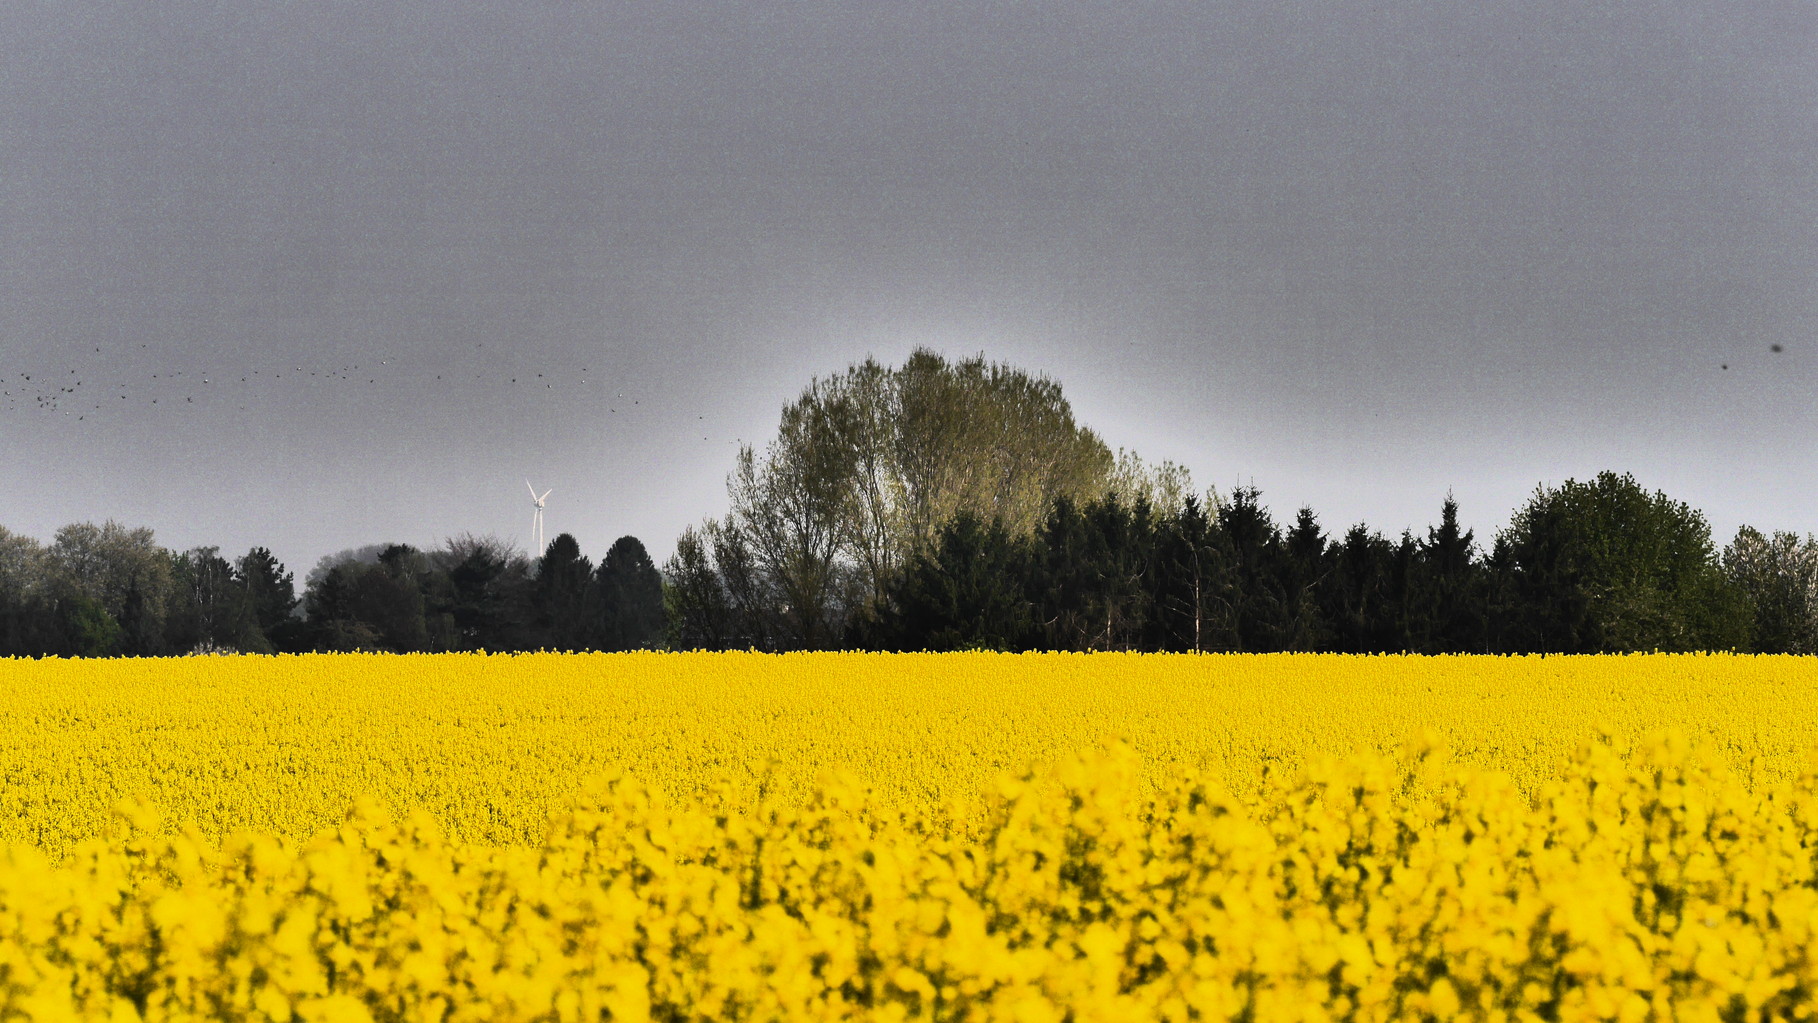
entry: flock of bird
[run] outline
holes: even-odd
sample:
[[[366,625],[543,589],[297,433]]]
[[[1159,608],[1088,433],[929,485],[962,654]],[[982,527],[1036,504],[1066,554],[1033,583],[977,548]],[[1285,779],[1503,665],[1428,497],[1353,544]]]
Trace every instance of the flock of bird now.
[[[295,363],[279,369],[252,369],[244,373],[199,373],[180,370],[143,374],[123,380],[121,372],[105,373],[109,362],[99,346],[91,354],[104,356],[84,368],[64,368],[62,372],[8,371],[0,365],[0,412],[30,412],[61,415],[79,421],[106,414],[113,407],[125,408],[135,405],[173,407],[231,401],[243,412],[255,392],[290,378],[294,387],[309,380],[388,387],[404,382],[392,358],[311,367]],[[503,388],[537,385],[551,392],[574,383],[589,384],[590,366],[576,369],[513,375],[507,370],[471,372],[471,379]],[[412,374],[419,383],[432,374],[435,381],[465,380],[469,373],[444,363],[439,374],[422,370]],[[626,400],[623,391],[615,392],[607,407],[611,415],[641,404],[641,399]],[[1768,347],[1771,353],[1782,354],[1785,346],[1775,342]],[[1725,361],[1719,367],[1726,372],[1731,366]]]
[[[1778,343],[1774,343],[1769,346],[1770,353],[1779,354],[1784,352],[1784,346]],[[1726,372],[1729,368],[1728,363],[1723,363],[1720,368]]]
[[[119,367],[146,360],[136,352],[131,360],[114,359],[95,346],[80,367],[64,367],[52,372],[0,369],[0,411],[57,414],[76,422],[104,416],[116,408],[165,408],[230,403],[243,412],[271,387],[308,386],[311,381],[330,386],[421,386],[430,379],[452,386],[467,379],[502,388],[526,387],[552,391],[590,383],[591,366],[514,375],[510,370],[459,368],[447,362],[429,369],[418,366],[408,370],[395,358],[310,366],[301,363],[226,373],[173,370],[132,373],[121,372]],[[616,415],[641,405],[641,400],[615,390],[608,401],[607,413]]]

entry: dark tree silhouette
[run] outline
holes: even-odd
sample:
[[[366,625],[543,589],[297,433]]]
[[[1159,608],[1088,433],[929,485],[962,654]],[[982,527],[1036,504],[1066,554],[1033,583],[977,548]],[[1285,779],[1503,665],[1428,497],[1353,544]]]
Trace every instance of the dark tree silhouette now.
[[[1488,612],[1489,588],[1486,566],[1476,559],[1473,532],[1459,530],[1456,501],[1449,494],[1443,503],[1441,525],[1429,528],[1426,540],[1421,544],[1408,602],[1413,650],[1424,653],[1460,652],[1481,653],[1490,652]]]
[[[656,648],[660,646],[667,630],[663,581],[640,540],[632,536],[624,536],[615,541],[600,564],[597,575],[602,611],[602,649],[616,651]]]
[[[1046,649],[1086,650],[1095,629],[1094,601],[1098,560],[1100,556],[1086,519],[1072,500],[1063,496],[1051,503],[1048,513],[1035,535],[1030,588]]]
[[[1028,544],[1012,537],[1000,518],[985,524],[971,511],[962,511],[938,529],[932,549],[918,552],[888,590],[880,636],[873,645],[880,649],[945,651],[973,649],[1018,650],[1040,645],[1031,604],[1021,584],[1030,563]]]
[[[1326,539],[1311,508],[1303,506],[1298,512],[1295,524],[1284,537],[1283,579],[1282,586],[1286,621],[1283,642],[1285,649],[1297,651],[1314,651],[1328,648],[1331,641],[1330,630],[1320,605],[1318,591],[1329,571]]]
[[[507,650],[525,649],[528,579],[524,566],[493,545],[481,543],[471,546],[449,572],[451,587],[451,604],[449,610],[457,631],[458,641],[462,649]]]
[[[330,567],[310,589],[305,600],[308,620],[307,638],[311,649],[326,652],[377,651],[382,649],[382,641],[374,628],[359,619],[356,600],[359,577],[370,569],[355,563],[350,562]]]
[[[1234,489],[1231,501],[1219,509],[1217,519],[1218,540],[1225,565],[1229,567],[1216,594],[1222,606],[1222,634],[1214,648],[1253,652],[1282,650],[1289,622],[1287,600],[1283,591],[1284,557],[1279,531],[1271,516],[1260,504],[1260,494],[1254,487]]]
[[[669,648],[679,650],[723,650],[731,644],[731,607],[723,585],[713,565],[710,552],[699,531],[687,526],[678,539],[675,553],[663,568],[665,610],[670,624],[666,639]]]
[[[356,570],[353,603],[355,617],[373,630],[384,649],[401,653],[429,650],[430,646],[422,584],[430,571],[428,561],[422,553],[407,545],[393,544],[381,552],[377,566]]]
[[[1396,624],[1395,548],[1387,539],[1360,523],[1349,529],[1343,540],[1331,547],[1331,572],[1322,590],[1325,616],[1332,630],[1332,650],[1349,653],[1384,652],[1401,649],[1401,636]]]
[[[1745,524],[1721,556],[1726,576],[1746,594],[1752,606],[1751,648],[1759,653],[1818,654],[1818,538],[1808,537],[1802,542],[1796,533],[1781,531],[1768,536]]]
[[[1092,570],[1095,577],[1094,596],[1090,603],[1093,630],[1085,648],[1111,650],[1138,650],[1152,610],[1152,598],[1155,519],[1146,497],[1127,505],[1113,494],[1089,503],[1084,514],[1092,546]]]
[[[710,531],[715,565],[726,595],[729,612],[726,628],[729,648],[771,651],[777,650],[783,632],[779,620],[781,605],[768,578],[759,565],[743,530],[734,523],[714,526]]]
[[[1539,488],[1499,538],[1504,547],[1503,565],[1520,619],[1514,640],[1519,649],[1565,652],[1716,649],[1746,647],[1749,622],[1748,599],[1718,568],[1708,526],[1701,514],[1659,492],[1647,494],[1630,475],[1605,472],[1585,483],[1568,480],[1557,489]]]
[[[536,627],[540,646],[565,651],[596,649],[605,645],[601,601],[591,561],[582,555],[577,540],[567,532],[552,540],[540,561],[533,593]]]
[[[164,647],[174,652],[206,650],[270,653],[271,647],[256,622],[248,596],[231,564],[219,556],[218,547],[200,547],[171,559],[171,576],[174,586],[164,625]]]
[[[238,563],[236,577],[246,594],[255,625],[273,649],[283,651],[299,649],[301,645],[300,624],[293,616],[300,602],[295,592],[294,578],[266,547],[253,547]]]
[[[1197,498],[1189,495],[1178,510],[1159,524],[1154,543],[1153,611],[1146,644],[1150,649],[1174,651],[1205,651],[1210,643],[1208,617],[1213,606],[1215,586],[1226,570],[1217,544],[1212,520],[1206,515]]]
[[[57,599],[54,606],[56,629],[55,647],[45,652],[66,656],[95,657],[115,656],[121,653],[125,642],[124,631],[99,601],[79,593],[70,592]]]

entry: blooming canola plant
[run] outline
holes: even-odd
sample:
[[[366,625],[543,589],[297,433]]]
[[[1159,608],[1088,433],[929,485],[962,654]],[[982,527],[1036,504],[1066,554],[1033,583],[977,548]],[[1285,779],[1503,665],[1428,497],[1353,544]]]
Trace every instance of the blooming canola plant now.
[[[161,661],[0,661],[8,719],[0,874],[0,1015],[6,1018],[432,1020],[1780,1019],[1810,1015],[1818,972],[1807,951],[1818,916],[1818,763],[1807,755],[1818,672],[1799,659],[1689,655],[1616,658],[650,655],[207,658]]]

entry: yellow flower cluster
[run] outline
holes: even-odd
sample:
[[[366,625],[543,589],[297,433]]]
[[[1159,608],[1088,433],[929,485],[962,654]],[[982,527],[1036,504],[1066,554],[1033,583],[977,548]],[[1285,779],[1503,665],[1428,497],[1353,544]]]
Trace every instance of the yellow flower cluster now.
[[[1506,774],[1454,763],[1428,743],[1392,756],[1320,757],[1270,789],[1266,814],[1253,814],[1213,779],[1185,775],[1140,796],[1136,755],[1120,745],[996,786],[980,833],[963,839],[930,819],[879,814],[855,779],[828,775],[803,802],[736,809],[713,792],[681,805],[621,774],[596,780],[533,848],[451,843],[425,812],[394,825],[373,801],[357,802],[344,823],[295,848],[261,835],[236,835],[215,847],[194,834],[163,837],[145,806],[123,802],[113,840],[84,842],[59,866],[34,849],[13,849],[0,866],[0,1018],[127,1020],[210,1019],[364,1021],[831,1020],[1134,1021],[1807,1019],[1818,980],[1810,948],[1817,919],[1818,778],[1813,769],[1750,794],[1732,773],[1669,733],[1629,751],[1588,742],[1530,806]]]
[[[1142,758],[1142,788],[1192,770],[1219,775],[1248,804],[1264,780],[1319,754],[1391,751],[1408,736],[1432,730],[1465,762],[1504,770],[1531,796],[1599,721],[1622,737],[1675,726],[1714,749],[1751,784],[1793,777],[1818,723],[1818,663],[1811,658],[1690,655],[1611,657],[1349,657],[1322,655],[1203,656],[1096,654],[644,654],[622,655],[333,655],[107,660],[0,660],[0,844],[33,844],[57,859],[81,839],[103,835],[113,804],[134,797],[162,807],[173,826],[192,824],[212,842],[243,829],[300,841],[338,822],[352,800],[369,794],[398,819],[423,808],[458,842],[530,845],[587,776],[617,769],[679,800],[723,774],[737,791],[800,800],[824,770],[850,771],[889,809],[949,808],[959,824],[978,820],[979,798],[1000,774],[1121,736]]]
[[[1818,672],[1806,659],[1699,656],[1546,659],[1124,656],[536,655],[516,657],[203,658],[166,661],[0,661],[0,833],[0,1020],[562,1021],[875,1020],[1741,1020],[1810,1018],[1817,993],[1818,757],[1810,756]]]

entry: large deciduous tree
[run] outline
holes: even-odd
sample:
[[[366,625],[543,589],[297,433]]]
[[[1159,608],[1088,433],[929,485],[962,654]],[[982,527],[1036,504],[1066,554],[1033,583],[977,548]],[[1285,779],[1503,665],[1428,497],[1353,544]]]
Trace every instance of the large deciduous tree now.
[[[1747,598],[1718,568],[1708,526],[1702,514],[1660,492],[1648,493],[1629,475],[1604,472],[1589,482],[1567,481],[1558,488],[1540,487],[1499,538],[1499,558],[1522,616],[1514,640],[1518,649],[1561,652],[1727,649],[1748,644]]]
[[[742,448],[729,486],[733,503],[728,523],[742,536],[774,592],[785,647],[815,649],[837,637],[851,598],[840,556],[846,545],[852,486],[852,452],[838,425],[842,414],[837,403],[822,401],[818,381],[802,399],[784,410],[778,438],[770,444],[760,462],[749,445]]]
[[[273,651],[257,624],[246,590],[229,562],[220,556],[218,547],[205,546],[171,557],[171,568],[175,586],[165,625],[165,647],[173,652],[228,652],[269,653]]]
[[[1011,535],[1032,534],[1058,497],[1083,505],[1103,494],[1111,480],[1114,459],[1098,436],[1077,424],[1057,382],[977,357],[954,362],[920,348],[899,368],[885,368],[870,358],[829,379],[817,378],[783,413],[777,438],[759,455],[747,445],[728,482],[733,508],[720,529],[750,556],[776,627],[778,647],[812,647],[834,642],[853,611],[879,606],[892,579],[913,552],[929,549],[938,527],[964,510],[984,522],[1000,520]]]
[[[678,538],[675,552],[665,564],[661,573],[668,626],[666,636],[668,647],[677,650],[722,650],[732,645],[730,600],[714,563],[710,540],[692,526],[685,528]]]
[[[47,552],[37,540],[0,527],[0,656],[36,655],[48,652],[58,641],[58,632],[47,582],[49,572]]]
[[[100,607],[120,627],[119,652],[148,656],[163,653],[163,625],[174,593],[171,554],[156,545],[151,528],[129,528],[109,519],[105,524],[79,523],[60,528],[48,552],[53,585],[58,601],[77,595]]]
[[[1807,654],[1818,653],[1818,539],[1808,535],[1803,542],[1795,532],[1774,532],[1770,537],[1751,527],[1743,526],[1721,557],[1727,577],[1748,595],[1752,606],[1751,645],[1753,652]]]
[[[928,349],[918,349],[891,376],[884,393],[894,415],[886,419],[885,493],[894,504],[891,514],[871,517],[892,523],[886,542],[898,555],[928,544],[937,526],[965,509],[985,520],[1000,518],[1012,535],[1032,533],[1058,496],[1083,505],[1103,494],[1114,466],[1113,456],[1096,433],[1077,424],[1058,382],[1002,364],[986,362],[982,355],[952,363]]]

